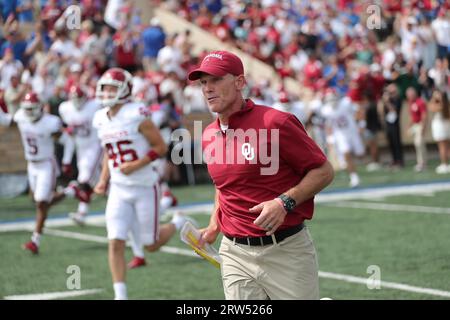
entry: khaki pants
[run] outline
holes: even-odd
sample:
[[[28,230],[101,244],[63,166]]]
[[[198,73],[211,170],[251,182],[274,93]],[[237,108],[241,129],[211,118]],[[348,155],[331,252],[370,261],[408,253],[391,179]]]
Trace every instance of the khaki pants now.
[[[411,128],[416,154],[416,159],[417,165],[422,166],[422,167],[426,165],[427,161],[427,151],[424,136],[422,133],[423,129],[423,124],[419,123],[420,124],[414,124]]]
[[[247,300],[306,299],[310,300],[319,299],[318,266],[315,249],[309,232],[306,227],[301,231],[277,244],[262,246],[250,246],[236,243],[223,236],[219,252],[222,258],[221,272],[225,296],[227,300],[245,299]]]

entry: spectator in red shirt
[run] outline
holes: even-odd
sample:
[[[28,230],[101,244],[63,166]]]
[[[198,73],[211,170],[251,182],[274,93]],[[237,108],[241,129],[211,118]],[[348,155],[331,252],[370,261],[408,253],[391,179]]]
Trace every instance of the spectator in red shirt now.
[[[135,41],[133,37],[133,33],[129,30],[128,30],[126,26],[122,26],[121,30],[118,31],[113,37],[114,44],[115,48],[115,59],[118,67],[122,68],[132,73],[136,70],[136,45]]]
[[[46,30],[49,31],[53,30],[56,22],[63,12],[62,8],[59,6],[57,0],[49,0],[47,4],[44,6],[40,15],[41,18],[46,27]]]
[[[199,15],[198,16],[195,20],[195,25],[196,25],[202,29],[207,30],[208,30],[211,28],[212,24],[212,15],[207,9],[204,5],[200,9]]]
[[[373,96],[376,102],[379,101],[383,93],[383,88],[385,87],[385,83],[386,81],[382,73],[382,70],[380,65],[376,63],[375,63],[370,66],[370,77],[371,79],[370,84]]]
[[[413,137],[416,154],[416,162],[415,171],[419,172],[424,170],[426,166],[427,160],[427,153],[425,139],[425,134],[427,118],[427,112],[426,103],[419,97],[418,97],[416,89],[413,87],[409,87],[406,92],[407,103],[410,115],[410,123],[408,132]]]
[[[303,84],[307,87],[313,89],[318,89],[317,86],[318,81],[322,76],[322,63],[317,58],[315,53],[311,53],[307,62],[305,65],[303,70],[304,78]]]
[[[384,0],[383,3],[385,10],[386,11],[393,15],[394,15],[401,12],[403,7],[403,3],[402,5],[403,0]]]
[[[224,235],[220,249],[223,286],[226,299],[318,299],[318,268],[315,250],[304,221],[312,218],[314,206],[313,197],[331,182],[334,176],[333,169],[316,143],[309,137],[301,124],[294,115],[260,105],[256,105],[250,100],[244,100],[242,93],[246,83],[242,61],[235,55],[226,51],[213,51],[206,56],[199,67],[188,74],[189,81],[199,80],[210,111],[218,114],[218,119],[207,127],[203,133],[202,144],[207,159],[208,169],[216,188],[215,207],[208,227],[201,230],[203,242],[213,243],[221,231]],[[266,156],[270,148],[270,159]]]

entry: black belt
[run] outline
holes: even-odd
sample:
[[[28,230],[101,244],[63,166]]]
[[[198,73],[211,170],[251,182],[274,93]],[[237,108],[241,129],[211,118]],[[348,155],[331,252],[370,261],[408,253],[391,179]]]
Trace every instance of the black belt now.
[[[236,243],[252,246],[263,246],[273,244],[273,240],[272,236],[250,237],[231,237],[226,235],[224,236]],[[274,233],[275,238],[277,243],[281,242],[286,238],[295,234],[301,231],[305,227],[304,223],[300,223],[302,224],[296,226],[281,230]]]

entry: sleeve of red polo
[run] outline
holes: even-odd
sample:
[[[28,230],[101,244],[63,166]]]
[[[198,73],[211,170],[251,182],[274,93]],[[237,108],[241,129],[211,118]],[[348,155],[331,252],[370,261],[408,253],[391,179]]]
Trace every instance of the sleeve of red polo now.
[[[312,138],[310,138],[300,121],[293,115],[289,115],[280,128],[280,157],[289,164],[289,166],[301,176],[303,176],[307,172],[324,164],[326,160],[326,156]]]

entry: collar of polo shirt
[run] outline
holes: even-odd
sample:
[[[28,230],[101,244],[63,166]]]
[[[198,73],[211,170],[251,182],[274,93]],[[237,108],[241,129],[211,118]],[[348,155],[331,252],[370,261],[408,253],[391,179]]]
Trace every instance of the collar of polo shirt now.
[[[235,129],[235,126],[232,124],[235,124],[236,120],[243,115],[251,111],[255,105],[253,101],[249,99],[245,99],[245,103],[244,108],[230,115],[229,119],[228,120],[228,129]],[[220,121],[217,117],[216,122],[216,126],[219,133],[221,132],[220,125]]]

